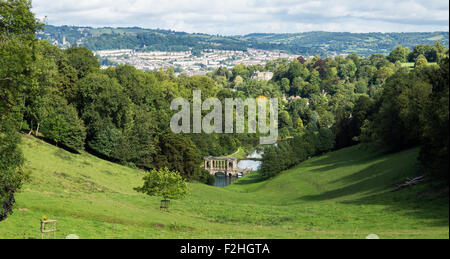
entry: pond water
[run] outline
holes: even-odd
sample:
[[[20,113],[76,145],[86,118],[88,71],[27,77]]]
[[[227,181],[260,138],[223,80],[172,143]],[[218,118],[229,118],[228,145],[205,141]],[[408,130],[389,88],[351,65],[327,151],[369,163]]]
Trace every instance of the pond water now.
[[[241,177],[230,177],[220,174],[222,175],[216,175],[216,180],[214,186],[217,187],[223,187],[227,186],[231,184],[240,178]],[[258,171],[261,165],[261,161],[247,160],[240,160],[238,163],[238,167],[242,169],[249,169],[253,171]],[[261,159],[264,152],[255,150],[254,152],[247,156],[247,158],[254,159]]]
[[[238,177],[229,177],[223,174],[219,174],[221,175],[216,175],[215,183],[214,186],[217,187],[225,187],[229,185],[230,185],[237,180],[238,180]]]

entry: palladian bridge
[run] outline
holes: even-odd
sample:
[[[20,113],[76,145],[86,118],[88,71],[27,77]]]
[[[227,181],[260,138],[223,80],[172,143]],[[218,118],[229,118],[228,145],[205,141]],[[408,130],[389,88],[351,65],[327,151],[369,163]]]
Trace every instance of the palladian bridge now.
[[[245,175],[251,173],[251,170],[247,169],[242,169],[238,167],[238,159],[233,157],[226,158],[210,157],[205,157],[204,160],[204,168],[212,175],[223,174],[229,177],[237,177],[240,175],[244,176]]]

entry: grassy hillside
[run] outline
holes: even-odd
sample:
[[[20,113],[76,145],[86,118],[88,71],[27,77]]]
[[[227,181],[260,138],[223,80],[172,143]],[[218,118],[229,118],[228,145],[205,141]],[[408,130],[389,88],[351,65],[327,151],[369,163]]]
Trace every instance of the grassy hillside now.
[[[172,210],[168,213],[159,211],[159,200],[136,193],[133,189],[141,184],[142,172],[107,162],[87,154],[75,155],[30,137],[25,136],[23,142],[27,170],[32,172],[32,179],[17,196],[17,204],[14,215],[0,223],[0,238],[39,238],[39,219],[44,215],[58,220],[58,239],[70,234],[76,234],[83,238],[363,238],[374,232],[382,238],[449,238],[449,197],[443,197],[427,191],[429,186],[424,185],[394,193],[389,186],[407,177],[417,175],[416,160],[418,149],[385,156],[368,152],[358,147],[349,148],[310,160],[270,181],[260,182],[257,174],[251,175],[226,188],[216,188],[199,184],[190,184],[190,194],[187,199],[173,202]]]
[[[301,54],[306,56],[319,54],[323,56],[339,53],[344,54],[356,53],[365,56],[373,54],[389,54],[396,46],[413,47],[419,44],[432,44],[437,40],[448,48],[448,32],[393,33],[359,33],[337,32],[313,32],[282,34],[270,33],[260,33],[241,36],[225,36],[201,34],[196,33],[192,34],[167,30],[157,30],[138,28],[98,28],[48,25],[37,35],[39,39],[46,39],[62,47],[67,47],[66,42],[73,46],[81,45],[93,50],[124,49],[137,49],[145,51],[182,51],[211,49],[234,50],[244,50],[251,48],[270,50],[281,50],[296,54]]]

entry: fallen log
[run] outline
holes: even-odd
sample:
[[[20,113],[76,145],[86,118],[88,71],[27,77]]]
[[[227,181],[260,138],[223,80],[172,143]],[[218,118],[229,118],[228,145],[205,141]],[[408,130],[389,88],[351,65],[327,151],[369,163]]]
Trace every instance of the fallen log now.
[[[423,176],[418,176],[420,177],[412,178],[408,178],[404,181],[400,183],[393,185],[397,188],[392,192],[395,192],[408,187],[412,187],[413,186],[424,182],[425,181],[425,177]]]

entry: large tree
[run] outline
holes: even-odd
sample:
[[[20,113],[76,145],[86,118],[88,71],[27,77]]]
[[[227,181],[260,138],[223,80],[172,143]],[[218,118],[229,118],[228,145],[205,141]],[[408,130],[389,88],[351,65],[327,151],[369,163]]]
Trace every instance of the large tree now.
[[[172,199],[180,199],[186,196],[188,191],[187,183],[181,176],[178,172],[164,168],[159,170],[153,170],[147,173],[143,179],[144,183],[142,187],[135,188],[136,191],[142,193],[152,196],[162,197],[164,199],[163,202],[168,202]],[[168,203],[167,205],[166,209],[168,209]]]
[[[83,78],[91,72],[96,70],[100,68],[100,63],[97,57],[94,56],[92,52],[88,49],[84,47],[73,47],[66,50],[66,54],[68,59],[68,63],[78,71],[78,78]]]
[[[0,0],[0,221],[6,218],[12,211],[12,207],[14,203],[14,193],[19,190],[22,184],[24,177],[20,168],[23,162],[22,154],[18,145],[20,142],[20,135],[17,133],[22,116],[20,106],[24,89],[34,84],[33,76],[34,48],[36,40],[35,35],[36,30],[40,27],[40,24],[31,11],[31,2],[26,0]]]
[[[448,57],[442,62],[440,69],[435,74],[432,79],[433,88],[433,92],[431,97],[431,101],[424,110],[424,120],[423,143],[420,156],[420,160],[425,167],[427,171],[431,173],[434,177],[444,179],[448,182],[449,176],[449,153],[448,149],[449,141],[449,60]]]

